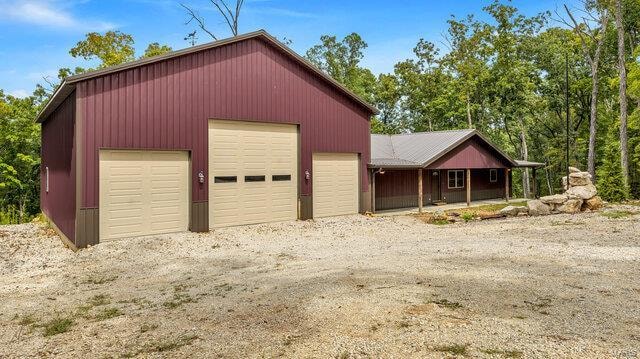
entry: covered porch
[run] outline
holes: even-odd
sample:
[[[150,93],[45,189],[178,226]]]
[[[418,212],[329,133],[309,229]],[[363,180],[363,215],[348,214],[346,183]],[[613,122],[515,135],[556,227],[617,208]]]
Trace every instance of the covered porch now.
[[[536,178],[536,169],[545,164],[533,162],[513,160],[489,141],[475,129],[394,135],[372,135],[372,159],[369,166],[373,212],[406,208],[416,208],[420,213],[427,207],[436,207],[456,203],[471,206],[473,202],[496,199],[508,202],[512,196],[512,168],[531,168],[533,177],[530,196],[537,197]]]

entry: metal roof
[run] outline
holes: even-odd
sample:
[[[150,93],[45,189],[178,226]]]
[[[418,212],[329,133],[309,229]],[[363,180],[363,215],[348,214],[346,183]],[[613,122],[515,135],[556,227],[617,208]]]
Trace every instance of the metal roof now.
[[[170,52],[160,55],[129,62],[122,64],[67,77],[56,90],[53,95],[36,118],[36,122],[43,122],[75,89],[75,84],[85,80],[145,65],[218,47],[253,38],[261,38],[280,49],[306,68],[325,80],[341,92],[374,114],[380,113],[377,109],[366,102],[353,92],[320,70],[307,60],[269,34],[264,30],[256,31],[180,50]]]
[[[475,129],[464,129],[460,130],[438,131],[389,135],[382,135],[372,134],[371,141],[371,160],[369,167],[402,168],[422,168],[427,166],[435,161],[471,137],[477,136],[514,166],[518,164]]]

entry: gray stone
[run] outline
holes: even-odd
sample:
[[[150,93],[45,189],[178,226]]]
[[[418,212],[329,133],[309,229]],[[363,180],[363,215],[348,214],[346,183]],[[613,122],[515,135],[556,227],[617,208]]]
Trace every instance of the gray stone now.
[[[578,172],[574,173],[570,173],[569,176],[569,183],[570,187],[577,186],[585,186],[591,184],[592,184],[591,179],[591,175],[587,172]]]
[[[592,198],[597,195],[597,189],[593,184],[591,184],[580,186],[574,186],[570,188],[565,193],[570,196],[574,196],[579,198],[585,200]]]
[[[546,204],[562,204],[568,200],[568,196],[565,194],[555,194],[557,195],[553,195],[545,196],[540,198],[540,201]]]
[[[528,211],[527,207],[523,206],[514,206],[510,205],[510,206],[505,207],[499,211],[499,214],[509,216],[516,216],[523,212],[524,214],[528,213]]]
[[[548,205],[539,200],[529,200],[527,203],[528,211],[529,215],[534,216],[543,215],[547,215],[551,214],[552,208]]]
[[[557,208],[559,209],[557,210],[563,213],[576,213],[580,212],[583,201],[582,199],[568,199],[564,204]]]

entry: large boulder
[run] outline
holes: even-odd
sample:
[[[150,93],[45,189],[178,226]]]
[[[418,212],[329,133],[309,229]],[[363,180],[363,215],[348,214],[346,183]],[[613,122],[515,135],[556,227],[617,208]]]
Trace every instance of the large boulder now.
[[[528,208],[524,206],[514,206],[510,205],[506,207],[505,207],[499,211],[499,214],[509,216],[516,216],[522,213],[524,214],[528,213]]]
[[[587,172],[575,172],[569,174],[569,185],[570,187],[575,186],[584,186],[592,184],[591,179],[591,175]]]
[[[568,196],[565,194],[554,194],[556,195],[552,195],[541,197],[539,200],[545,204],[552,205],[557,205],[562,204],[568,200]]]
[[[548,205],[539,200],[529,200],[527,203],[528,211],[529,215],[534,216],[544,215],[548,215],[552,213],[551,212],[552,208]]]
[[[568,199],[565,203],[558,207],[557,206],[557,210],[564,213],[576,213],[580,212],[583,201],[582,199],[576,198],[570,198],[572,199]]]
[[[594,197],[588,199],[583,202],[582,206],[582,210],[590,210],[592,211],[597,210],[603,207],[604,203],[602,199],[598,196],[594,196]]]
[[[587,185],[579,186],[574,186],[570,188],[565,193],[571,197],[577,197],[581,199],[586,200],[594,197],[598,193],[596,188],[592,183]]]

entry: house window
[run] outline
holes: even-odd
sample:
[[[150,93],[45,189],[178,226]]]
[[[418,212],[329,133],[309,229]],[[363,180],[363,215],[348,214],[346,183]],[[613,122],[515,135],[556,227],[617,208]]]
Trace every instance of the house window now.
[[[47,194],[49,191],[49,170],[48,166],[46,167],[45,168],[45,190]]]
[[[490,169],[490,182],[493,183],[497,182],[497,169]]]
[[[451,189],[464,188],[464,170],[449,170],[448,173],[448,188]]]

